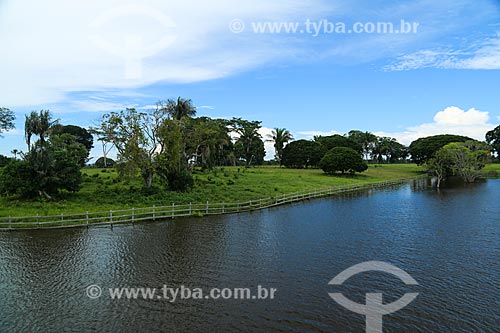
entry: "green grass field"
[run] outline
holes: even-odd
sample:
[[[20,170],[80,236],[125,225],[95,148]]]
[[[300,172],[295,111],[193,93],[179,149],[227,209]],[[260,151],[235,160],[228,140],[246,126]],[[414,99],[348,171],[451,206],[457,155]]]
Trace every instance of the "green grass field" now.
[[[127,181],[120,181],[115,170],[93,169],[83,169],[84,180],[81,191],[77,193],[63,193],[58,200],[52,202],[44,200],[25,201],[13,198],[0,198],[0,216],[17,216],[50,215],[80,213],[87,211],[94,212],[123,209],[168,205],[172,203],[181,204],[213,202],[234,202],[258,199],[304,190],[312,190],[332,186],[376,182],[417,176],[423,172],[423,168],[410,164],[405,165],[371,165],[366,172],[352,177],[346,176],[328,176],[318,169],[309,169],[303,170],[268,167],[251,168],[225,167],[206,172],[198,171],[194,172],[195,186],[190,192],[182,193],[171,192],[158,185],[151,189],[144,189],[139,178]]]

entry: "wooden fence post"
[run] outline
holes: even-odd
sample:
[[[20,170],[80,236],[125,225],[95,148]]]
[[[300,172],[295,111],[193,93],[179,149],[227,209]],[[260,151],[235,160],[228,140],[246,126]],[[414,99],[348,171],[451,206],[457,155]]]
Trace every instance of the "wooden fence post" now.
[[[192,203],[190,203],[189,206],[189,214],[191,217],[192,213]]]
[[[224,215],[225,211],[225,204],[223,201],[222,206],[222,212]]]
[[[172,203],[171,214],[171,218],[174,219],[175,217],[175,203]]]
[[[206,207],[206,215],[210,214],[209,213],[209,203],[207,200]]]
[[[10,230],[12,227],[12,218],[9,214],[9,220],[8,218],[9,225]]]
[[[134,223],[135,217],[135,208],[130,209],[132,210],[131,216],[132,222],[133,223]]]
[[[110,222],[112,226],[113,220],[113,212],[114,211],[110,210]]]
[[[154,204],[153,209],[152,215],[154,221],[156,218],[156,207]]]
[[[86,213],[86,224],[88,228],[89,222],[89,214],[87,210]]]

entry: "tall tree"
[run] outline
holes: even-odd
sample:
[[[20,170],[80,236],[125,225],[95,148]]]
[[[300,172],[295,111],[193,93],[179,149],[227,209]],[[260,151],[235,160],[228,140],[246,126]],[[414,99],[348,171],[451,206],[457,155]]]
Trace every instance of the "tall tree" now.
[[[245,160],[245,165],[247,166],[251,165],[253,161],[260,160],[260,156],[261,156],[264,149],[264,145],[259,131],[261,127],[261,121],[250,121],[239,118],[234,118],[229,122],[229,126],[232,132],[236,133],[237,137],[235,144],[241,145],[241,149],[240,157]]]
[[[54,120],[49,110],[40,110],[39,112],[33,111],[28,115],[26,115],[25,124],[25,134],[26,142],[28,147],[28,151],[31,151],[32,147],[31,139],[33,135],[39,136],[39,144],[43,147],[51,129],[54,125],[58,123],[58,120]]]
[[[7,131],[14,128],[14,124],[15,116],[13,112],[9,109],[8,108],[0,107],[0,138],[2,132]]]
[[[357,130],[351,130],[347,135],[350,139],[354,140],[356,143],[362,147],[364,159],[368,160],[377,142],[377,136],[369,132],[364,132]]]
[[[191,99],[185,99],[178,96],[177,100],[169,99],[166,104],[162,102],[159,102],[159,105],[161,105],[169,115],[173,119],[180,120],[184,117],[192,117],[196,115],[196,108],[193,104]]]
[[[286,143],[293,140],[293,136],[287,129],[283,128],[277,128],[273,129],[272,134],[267,136],[271,139],[268,141],[274,142],[275,153],[275,157],[278,161],[280,166],[282,165],[282,156],[284,147]]]
[[[119,154],[120,162],[139,169],[143,178],[146,187],[151,187],[153,178],[155,171],[155,156],[162,153],[165,148],[165,144],[159,132],[166,118],[167,110],[158,104],[155,109],[144,112],[139,112],[132,107],[120,112],[112,112],[103,116],[102,122],[98,130],[101,137],[111,141]]]

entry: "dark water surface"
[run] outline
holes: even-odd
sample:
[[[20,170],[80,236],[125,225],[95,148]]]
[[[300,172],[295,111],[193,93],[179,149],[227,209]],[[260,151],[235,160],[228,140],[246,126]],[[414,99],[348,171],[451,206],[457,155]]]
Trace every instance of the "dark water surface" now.
[[[443,189],[439,193],[416,184],[325,199],[238,215],[186,219],[120,227],[0,233],[0,331],[37,331],[41,332],[82,331],[182,331],[186,332],[291,331],[365,332],[364,317],[344,309],[329,297],[328,292],[339,292],[361,304],[367,292],[382,292],[386,303],[396,300],[408,292],[419,292],[419,297],[404,309],[383,317],[384,332],[500,332],[500,180],[490,180],[484,183]],[[106,288],[135,287],[161,288],[165,283],[170,287],[211,288],[262,287],[278,289],[274,300],[178,300],[173,303],[163,300],[111,300]],[[332,278],[352,265],[371,260],[385,261],[403,269],[419,282],[419,286],[408,286],[392,275],[379,272],[363,273],[351,278],[342,286],[327,285]],[[86,286],[98,284],[104,290],[101,299],[91,299],[86,296]]]

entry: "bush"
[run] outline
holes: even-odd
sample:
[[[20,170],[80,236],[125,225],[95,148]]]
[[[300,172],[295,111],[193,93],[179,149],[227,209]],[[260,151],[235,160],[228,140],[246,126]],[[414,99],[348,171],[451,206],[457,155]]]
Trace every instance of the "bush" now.
[[[175,171],[171,171],[167,173],[167,185],[170,190],[177,191],[186,191],[192,188],[194,184],[194,180],[192,175],[189,171],[185,170],[181,170],[180,172]]]
[[[346,172],[352,174],[356,172],[362,172],[367,170],[368,166],[363,160],[359,153],[354,150],[350,148],[344,147],[336,147],[327,152],[320,162],[320,167],[325,173],[329,174],[333,174],[337,172],[346,173]]]

